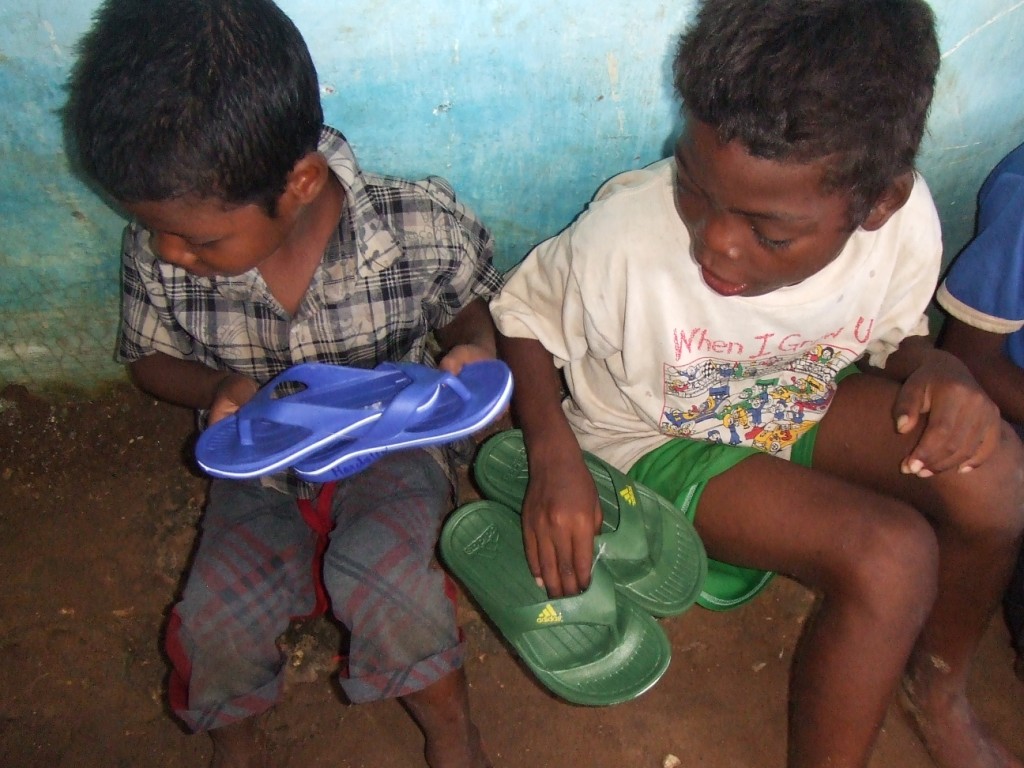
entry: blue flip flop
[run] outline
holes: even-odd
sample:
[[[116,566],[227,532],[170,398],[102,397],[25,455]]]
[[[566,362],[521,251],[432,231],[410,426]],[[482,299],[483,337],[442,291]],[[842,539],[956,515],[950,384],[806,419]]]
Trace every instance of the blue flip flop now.
[[[358,430],[380,416],[381,404],[410,383],[408,375],[395,365],[383,365],[371,370],[315,363],[303,363],[287,369],[265,385],[236,413],[221,420],[204,430],[197,443],[195,453],[198,465],[211,475],[235,479],[245,479],[273,473],[286,468],[296,460],[347,434]]]
[[[507,365],[499,360],[485,360],[465,365],[457,376],[421,365],[400,364],[401,369],[410,376],[410,383],[385,404],[379,418],[370,423],[367,428],[328,445],[292,465],[297,476],[307,481],[322,482],[341,479],[362,470],[388,452],[451,442],[479,431],[497,419],[507,407],[513,390],[512,374]]]
[[[410,435],[421,445],[451,441],[468,433],[466,423],[476,421],[482,427],[501,414],[511,395],[511,372],[499,361],[484,361],[465,366],[458,377],[421,365],[384,363],[371,370],[321,363],[306,363],[293,366],[269,382],[238,412],[210,426],[200,435],[195,452],[198,465],[212,476],[243,479],[273,474],[305,460],[312,479],[323,481],[353,473],[371,463],[370,453],[411,446]]]

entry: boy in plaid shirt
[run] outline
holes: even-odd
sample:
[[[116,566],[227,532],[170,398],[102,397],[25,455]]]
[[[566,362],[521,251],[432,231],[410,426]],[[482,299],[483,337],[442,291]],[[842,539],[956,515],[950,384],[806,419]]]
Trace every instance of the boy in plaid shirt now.
[[[66,120],[82,172],[132,217],[122,245],[123,311],[119,353],[139,387],[162,399],[201,410],[210,424],[238,410],[264,384],[290,365],[313,361],[369,368],[386,361],[431,362],[428,342],[433,335],[443,350],[439,366],[455,373],[467,362],[494,357],[494,333],[485,302],[500,286],[489,233],[440,178],[412,182],[362,172],[344,136],[323,124],[317,76],[304,41],[292,22],[270,0],[110,0],[100,8],[72,77]],[[399,697],[424,734],[429,766],[488,766],[470,714],[453,590],[434,558],[437,530],[456,499],[451,448],[435,448],[394,453],[338,484],[311,485],[286,476],[247,481],[213,480],[192,570],[169,624],[166,647],[173,666],[170,691],[172,709],[192,730],[210,732],[214,766],[265,766],[267,753],[254,717],[272,707],[282,691],[283,659],[275,641],[292,619],[323,606],[320,577],[334,615],[352,633],[347,668],[341,684],[352,703]]]

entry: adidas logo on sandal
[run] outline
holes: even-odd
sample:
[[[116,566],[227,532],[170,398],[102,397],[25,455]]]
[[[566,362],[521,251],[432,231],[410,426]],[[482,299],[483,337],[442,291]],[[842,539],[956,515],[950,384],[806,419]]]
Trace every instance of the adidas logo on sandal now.
[[[545,606],[537,616],[536,623],[543,624],[560,623],[562,620],[562,614],[555,610],[549,602]]]
[[[476,555],[488,558],[492,558],[496,555],[498,546],[499,533],[495,525],[489,525],[484,531],[464,547],[464,552],[468,555]]]

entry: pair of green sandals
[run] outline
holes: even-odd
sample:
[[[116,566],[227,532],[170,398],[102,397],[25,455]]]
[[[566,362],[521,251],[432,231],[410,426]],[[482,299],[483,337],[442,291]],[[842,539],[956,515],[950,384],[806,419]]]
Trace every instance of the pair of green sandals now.
[[[485,498],[458,508],[445,523],[440,540],[441,557],[542,685],[569,702],[596,707],[631,700],[652,687],[668,669],[671,645],[656,618],[679,615],[697,602],[712,608],[722,608],[714,596],[703,591],[708,573],[708,558],[690,520],[670,502],[591,454],[584,457],[595,482],[604,516],[603,531],[595,540],[595,560],[590,587],[579,595],[552,600],[534,580],[525,558],[519,514],[528,481],[527,459],[521,432],[511,429],[493,436],[482,446],[474,465],[474,477]]]

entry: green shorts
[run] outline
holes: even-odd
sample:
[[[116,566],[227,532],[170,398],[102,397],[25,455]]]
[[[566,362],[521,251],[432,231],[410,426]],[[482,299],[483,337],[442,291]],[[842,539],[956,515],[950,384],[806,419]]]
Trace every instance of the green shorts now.
[[[642,457],[627,473],[631,478],[659,493],[674,503],[692,522],[695,518],[698,501],[709,480],[727,471],[748,457],[762,452],[752,447],[731,445],[684,438],[676,438]],[[721,611],[736,607],[750,600],[765,588],[774,576],[773,572],[732,565],[709,558],[707,578],[696,603],[706,608]],[[797,438],[791,449],[790,461],[803,466],[811,466],[817,428],[817,424]]]

